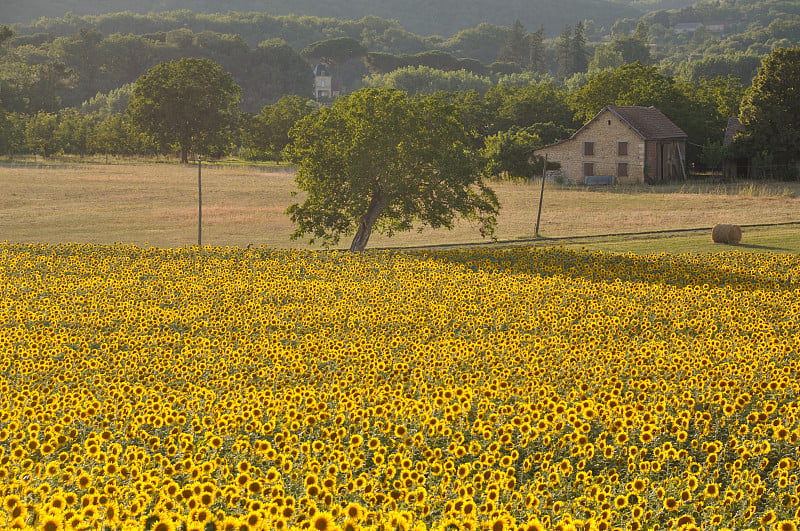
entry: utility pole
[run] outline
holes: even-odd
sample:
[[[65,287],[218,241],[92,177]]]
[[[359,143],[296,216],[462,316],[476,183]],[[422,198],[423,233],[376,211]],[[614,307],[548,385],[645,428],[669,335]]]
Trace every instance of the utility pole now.
[[[198,168],[198,230],[197,243],[198,247],[202,246],[201,232],[202,224],[202,187],[201,183],[202,181],[201,176],[202,156],[197,156]]]
[[[542,209],[543,195],[546,176],[547,164],[547,154],[545,153],[544,159],[540,197],[537,217],[535,229],[535,237],[539,238],[539,229],[541,213]]]

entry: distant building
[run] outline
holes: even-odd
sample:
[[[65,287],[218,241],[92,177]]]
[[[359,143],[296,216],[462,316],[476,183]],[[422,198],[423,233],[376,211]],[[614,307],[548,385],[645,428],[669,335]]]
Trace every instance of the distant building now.
[[[607,106],[568,139],[534,150],[534,155],[547,156],[548,161],[560,163],[564,179],[570,182],[578,182],[590,184],[606,182],[627,183],[652,183],[685,177],[685,159],[687,134],[677,126],[655,107],[623,106]]]
[[[321,99],[327,99],[336,95],[333,90],[332,85],[332,77],[326,66],[322,64],[318,64],[314,66],[314,98],[318,100]]]
[[[690,23],[681,23],[673,25],[673,30],[675,34],[679,34],[687,32],[693,32],[705,26],[700,22],[692,22]]]

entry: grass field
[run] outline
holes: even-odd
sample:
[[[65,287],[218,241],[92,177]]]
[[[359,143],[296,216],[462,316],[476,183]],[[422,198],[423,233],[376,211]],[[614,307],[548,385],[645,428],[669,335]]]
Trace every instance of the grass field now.
[[[731,248],[710,243],[710,227],[719,222],[743,225],[800,222],[800,185],[792,183],[740,184],[696,184],[596,189],[546,186],[539,239],[533,241],[539,195],[538,184],[495,183],[502,207],[496,237],[503,244],[561,245],[613,251],[658,252],[717,251]],[[144,163],[140,164],[79,164],[26,167],[0,165],[0,241],[53,243],[70,242],[111,244],[120,242],[161,247],[191,246],[197,243],[197,166]],[[305,242],[289,240],[293,227],[285,212],[295,189],[291,167],[203,166],[203,244],[218,246],[266,246],[280,248],[309,248]],[[388,238],[373,233],[369,247],[400,247],[484,244],[476,228],[463,221],[452,230],[411,232]],[[732,248],[748,251],[800,252],[800,232],[796,224],[773,227],[745,228],[742,244]],[[603,237],[597,235],[680,230],[701,229],[697,231]],[[347,247],[349,240],[344,238],[340,246]]]

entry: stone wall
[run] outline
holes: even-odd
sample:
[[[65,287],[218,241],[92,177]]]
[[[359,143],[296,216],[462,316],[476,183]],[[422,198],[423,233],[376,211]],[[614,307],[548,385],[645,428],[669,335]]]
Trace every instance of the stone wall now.
[[[541,156],[547,154],[548,161],[561,163],[561,167],[565,180],[583,183],[584,171],[584,164],[592,164],[593,175],[614,175],[617,183],[624,184],[645,182],[645,143],[642,138],[610,111],[606,110],[596,117],[574,135],[571,139],[536,150],[533,154]],[[584,155],[584,142],[593,142],[592,155]],[[620,155],[619,151],[619,142],[627,142],[627,155]],[[620,174],[620,163],[627,164],[627,176]]]

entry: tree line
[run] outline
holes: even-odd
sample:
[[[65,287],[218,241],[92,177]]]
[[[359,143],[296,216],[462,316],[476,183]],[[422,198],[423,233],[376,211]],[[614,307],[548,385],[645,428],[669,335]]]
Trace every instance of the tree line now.
[[[583,13],[558,31],[541,21],[529,31],[518,18],[510,27],[486,23],[459,31],[450,37],[417,35],[407,30],[396,21],[369,16],[356,20],[249,13],[206,14],[178,11],[141,15],[127,12],[96,16],[42,18],[28,25],[16,24],[0,61],[0,87],[8,110],[30,113],[73,107],[130,83],[157,63],[189,56],[209,58],[223,65],[242,88],[242,107],[251,113],[287,94],[309,95],[310,71],[301,51],[323,42],[347,39],[364,51],[342,62],[335,78],[346,91],[388,83],[380,77],[394,74],[408,81],[408,71],[430,68],[447,72],[466,71],[461,88],[450,73],[445,86],[460,90],[498,83],[502,75],[531,80],[547,75],[573,89],[598,72],[634,62],[658,66],[662,73],[693,81],[731,74],[748,86],[764,56],[777,47],[788,47],[800,43],[800,1],[773,2],[732,0],[728,2],[703,2],[678,10],[650,12],[643,17],[618,19],[610,29]],[[689,20],[709,25],[677,34],[674,25]]]
[[[269,13],[272,18],[294,15],[296,19],[303,19],[299,24],[307,23],[307,18],[350,20],[357,21],[368,15],[399,21],[402,26],[420,35],[449,37],[463,29],[473,27],[482,22],[505,24],[518,18],[530,24],[536,21],[548,27],[560,27],[577,16],[594,19],[601,25],[611,26],[615,20],[625,17],[639,17],[643,11],[621,3],[604,0],[508,0],[499,4],[491,0],[472,0],[457,4],[441,0],[389,0],[351,1],[335,0],[324,2],[305,0],[227,0],[223,10],[253,15]],[[79,15],[95,13],[100,9],[111,11],[126,11],[130,15],[151,13],[155,11],[180,11],[189,9],[201,13],[200,17],[219,25],[225,21],[226,14],[217,14],[221,9],[220,3],[207,0],[107,0],[100,5],[86,0],[30,0],[3,4],[0,8],[0,20],[26,23],[30,21],[52,20],[70,10]],[[214,31],[230,32],[215,27]],[[109,15],[98,15],[105,19]],[[191,23],[187,16],[184,21]],[[323,38],[317,37],[308,42]]]
[[[115,153],[140,150],[179,153],[181,162],[188,163],[190,154],[221,156],[239,148],[250,157],[284,158],[297,165],[297,188],[307,193],[304,202],[291,205],[286,212],[297,226],[294,238],[320,239],[326,245],[336,244],[342,235],[354,234],[350,250],[363,251],[374,229],[389,234],[422,226],[451,227],[458,216],[476,222],[484,236],[493,235],[499,204],[485,178],[527,179],[544,171],[545,160],[531,158],[532,149],[568,135],[607,105],[655,105],[694,138],[711,131],[720,134],[724,119],[738,113],[744,128],[733,144],[731,156],[745,156],[776,162],[787,170],[794,168],[800,98],[795,90],[800,74],[800,48],[777,49],[764,60],[752,86],[746,90],[736,78],[719,78],[697,85],[680,82],[638,62],[594,75],[585,85],[573,92],[549,82],[517,87],[499,85],[481,94],[475,90],[412,95],[398,89],[382,87],[361,89],[326,106],[295,96],[286,96],[255,115],[240,112],[241,90],[231,75],[210,59],[188,58],[158,64],[135,81],[125,112],[113,114],[94,125],[74,109],[58,115],[41,112],[28,118],[12,113],[0,112],[0,148],[6,150],[16,142],[46,156],[56,150],[85,150],[104,137],[104,148]],[[708,152],[717,155],[712,142]]]
[[[0,123],[0,154],[33,153],[47,157],[56,154],[108,154],[119,155],[176,153],[185,161],[190,153],[214,157],[233,155],[250,160],[283,160],[282,152],[289,142],[288,132],[297,120],[325,106],[304,96],[288,95],[254,113],[241,110],[242,90],[232,74],[210,59],[185,58],[178,61],[162,62],[132,83],[106,96],[87,101],[82,112],[72,107],[55,112],[40,110],[29,115],[4,108]],[[525,151],[567,137],[606,105],[655,105],[688,133],[692,144],[687,155],[690,160],[702,162],[702,146],[721,140],[729,116],[736,116],[746,87],[735,77],[719,77],[692,83],[659,73],[658,68],[637,62],[595,74],[584,86],[571,90],[547,77],[515,83],[512,75],[503,83],[460,90],[463,80],[457,80],[449,87],[429,83],[426,90],[409,90],[400,83],[375,84],[374,88],[392,88],[414,95],[444,94],[455,107],[463,127],[471,133],[471,147],[492,154],[494,173],[529,179],[534,168],[526,163]],[[174,123],[200,131],[210,128],[214,131],[192,138],[189,131],[180,134],[174,131]],[[182,99],[157,103],[180,90]],[[225,120],[215,114],[218,107],[224,107]],[[442,71],[427,69],[432,76],[442,76]],[[217,99],[209,103],[212,94],[218,94]],[[208,124],[193,121],[202,117]],[[450,74],[463,75],[461,70]]]

